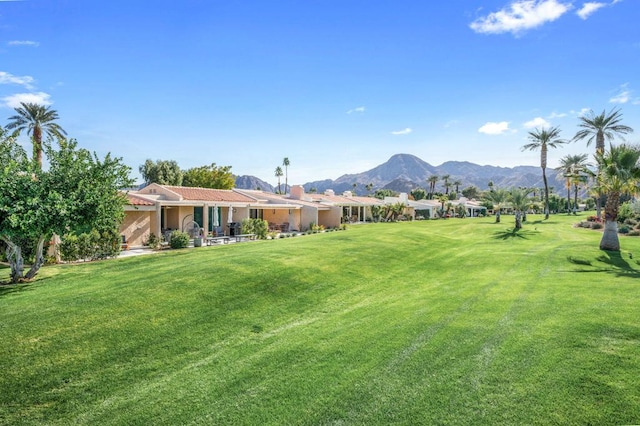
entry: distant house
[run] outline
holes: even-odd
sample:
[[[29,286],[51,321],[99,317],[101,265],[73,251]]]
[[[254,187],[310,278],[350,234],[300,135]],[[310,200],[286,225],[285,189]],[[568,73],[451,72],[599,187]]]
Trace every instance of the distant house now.
[[[237,189],[229,190],[185,187],[151,184],[141,189],[127,193],[129,203],[125,209],[125,218],[120,231],[129,246],[135,247],[144,245],[152,232],[157,236],[175,230],[190,232],[211,233],[215,230],[222,230],[227,236],[237,232],[237,224],[248,218],[258,218],[268,221],[270,229],[282,232],[305,231],[315,224],[330,228],[338,227],[343,223],[365,222],[373,219],[373,208],[396,202],[391,199],[382,200],[370,197],[354,196],[349,190],[338,196],[331,189],[322,194],[307,194],[301,185],[292,186],[290,194],[282,195],[262,191]],[[405,212],[406,216],[414,216],[417,208],[424,208],[423,203],[416,207],[415,202],[410,201]],[[401,200],[409,201],[406,194],[401,194]]]

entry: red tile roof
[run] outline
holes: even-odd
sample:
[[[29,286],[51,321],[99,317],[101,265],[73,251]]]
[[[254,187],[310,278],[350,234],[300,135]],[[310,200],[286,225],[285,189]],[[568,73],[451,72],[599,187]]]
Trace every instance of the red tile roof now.
[[[139,206],[151,206],[155,205],[155,203],[151,201],[142,198],[130,193],[127,193],[127,195],[128,201],[130,205]]]
[[[254,199],[230,190],[212,189],[206,188],[186,187],[162,185],[167,189],[182,196],[184,200],[197,201],[238,202],[247,203],[254,202]]]

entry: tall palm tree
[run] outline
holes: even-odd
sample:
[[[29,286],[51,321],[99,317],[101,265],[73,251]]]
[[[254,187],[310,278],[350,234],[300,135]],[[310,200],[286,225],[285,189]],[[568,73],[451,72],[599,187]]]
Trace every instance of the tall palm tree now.
[[[452,182],[453,187],[454,185],[455,187],[455,189],[456,195],[459,191],[459,186],[462,185],[462,181],[459,179],[457,179]]]
[[[577,154],[573,155],[569,154],[560,159],[560,166],[555,169],[562,172],[562,176],[566,178],[567,196],[567,213],[570,214],[571,210],[570,206],[571,202],[571,188],[574,187],[575,192],[573,213],[575,214],[577,207],[577,199],[578,187],[580,183],[586,180],[586,175],[588,171],[587,154]]]
[[[451,186],[449,180],[450,179],[450,175],[448,174],[444,175],[443,175],[441,179],[443,180],[443,185],[445,188],[445,194],[448,194],[450,186]]]
[[[587,114],[579,118],[579,125],[580,129],[571,140],[578,141],[586,139],[588,146],[595,140],[596,155],[604,153],[605,149],[605,139],[611,143],[616,136],[623,138],[622,136],[633,132],[631,127],[621,124],[622,116],[620,109],[613,108],[607,113],[604,109],[601,114],[597,115],[592,110]],[[598,192],[596,200],[597,217],[601,219],[601,194]]]
[[[429,199],[433,199],[433,196],[435,192],[435,186],[438,180],[439,180],[439,176],[435,175],[432,175],[427,179],[429,183]]]
[[[624,194],[633,194],[637,192],[640,181],[640,146],[622,144],[618,146],[611,145],[609,151],[599,153],[596,157],[599,168],[596,185],[599,192],[607,196],[605,208],[605,225],[603,234],[600,244],[600,249],[604,250],[619,251],[620,247],[618,236],[617,220],[620,202],[620,196]]]
[[[369,183],[365,185],[365,188],[367,192],[368,197],[369,196],[373,187],[373,183]]]
[[[281,167],[279,165],[275,170],[275,177],[277,177],[278,181],[278,193],[281,194],[281,179],[279,179],[283,176],[283,172]]]
[[[549,218],[549,189],[546,174],[548,151],[549,148],[555,148],[562,144],[566,143],[566,141],[559,138],[559,135],[561,131],[558,127],[553,127],[549,129],[540,129],[536,128],[534,131],[530,131],[528,138],[531,142],[523,146],[521,150],[526,150],[533,151],[539,149],[541,153],[540,158],[541,158],[540,163],[542,171],[544,187],[545,191],[544,196],[545,220]]]
[[[290,164],[288,157],[285,157],[283,160],[283,165],[285,168],[285,194],[287,193],[288,183],[288,168]]]
[[[13,135],[16,138],[22,131],[26,130],[28,135],[32,138],[34,154],[34,158],[41,169],[42,165],[42,138],[45,134],[47,142],[51,140],[55,137],[63,140],[66,135],[66,131],[55,122],[59,117],[57,111],[51,109],[40,104],[20,102],[21,107],[15,108],[17,114],[9,118],[10,123],[5,127],[9,130],[14,130]]]

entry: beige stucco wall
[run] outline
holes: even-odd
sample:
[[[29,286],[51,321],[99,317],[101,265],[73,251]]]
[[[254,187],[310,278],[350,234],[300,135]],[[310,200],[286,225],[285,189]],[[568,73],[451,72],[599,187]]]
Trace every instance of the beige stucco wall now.
[[[341,223],[341,219],[342,207],[338,206],[333,206],[330,210],[326,211],[319,211],[318,216],[318,224],[322,225],[326,228],[332,228],[339,227]]]
[[[130,247],[142,246],[147,240],[152,228],[152,217],[155,217],[155,212],[149,211],[126,211],[124,220],[120,227],[120,233],[125,236],[126,240]]]

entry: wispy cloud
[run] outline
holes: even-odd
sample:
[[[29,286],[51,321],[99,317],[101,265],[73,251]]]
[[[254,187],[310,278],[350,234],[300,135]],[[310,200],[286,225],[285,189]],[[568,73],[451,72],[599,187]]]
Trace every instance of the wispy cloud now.
[[[591,109],[589,108],[583,108],[578,111],[574,110],[570,110],[570,114],[580,117],[585,115],[591,111]]]
[[[569,114],[565,113],[558,113],[554,111],[548,117],[549,119],[562,118],[567,116]]]
[[[509,122],[504,121],[500,122],[488,122],[478,129],[478,132],[485,134],[492,135],[498,135],[506,133],[509,129]]]
[[[405,128],[405,129],[397,131],[392,131],[391,134],[396,135],[406,135],[412,133],[413,130],[410,128]]]
[[[598,10],[608,5],[606,3],[596,2],[588,2],[583,4],[583,5],[576,13],[581,19],[585,20],[592,14]]]
[[[614,0],[610,3],[600,2],[585,2],[583,5],[576,13],[581,19],[585,20],[594,13],[600,9],[608,6],[612,6],[622,1],[623,0]]]
[[[26,40],[12,40],[14,41],[9,41],[7,44],[10,46],[22,46],[37,47],[41,44],[39,42]]]
[[[364,106],[359,106],[361,107],[358,107],[351,109],[347,111],[347,114],[360,113],[364,113],[366,109]]]
[[[16,76],[6,72],[0,70],[0,84],[15,84],[20,85],[28,89],[33,89],[33,84],[32,84],[35,80],[30,76]]]
[[[50,95],[44,92],[39,92],[35,93],[24,93],[16,94],[8,96],[1,98],[4,105],[11,108],[15,108],[20,107],[20,103],[35,103],[41,105],[47,106],[52,104],[52,101],[50,99]]]
[[[551,125],[548,121],[541,117],[537,117],[523,124],[524,127],[529,129],[538,128],[546,128],[551,126]]]
[[[446,122],[443,126],[445,128],[450,128],[458,124],[459,122],[459,120],[457,120],[453,119],[455,120],[450,120]]]
[[[559,18],[572,8],[572,4],[561,2],[557,0],[521,0],[513,2],[507,7],[483,17],[480,17],[470,24],[470,28],[478,33],[493,34],[497,34],[509,32],[516,35],[526,30],[538,27],[548,22],[551,22]]]
[[[623,104],[627,103],[632,100],[632,92],[629,88],[628,82],[620,86],[618,93],[609,99],[609,103]],[[634,102],[635,104],[635,99]]]

